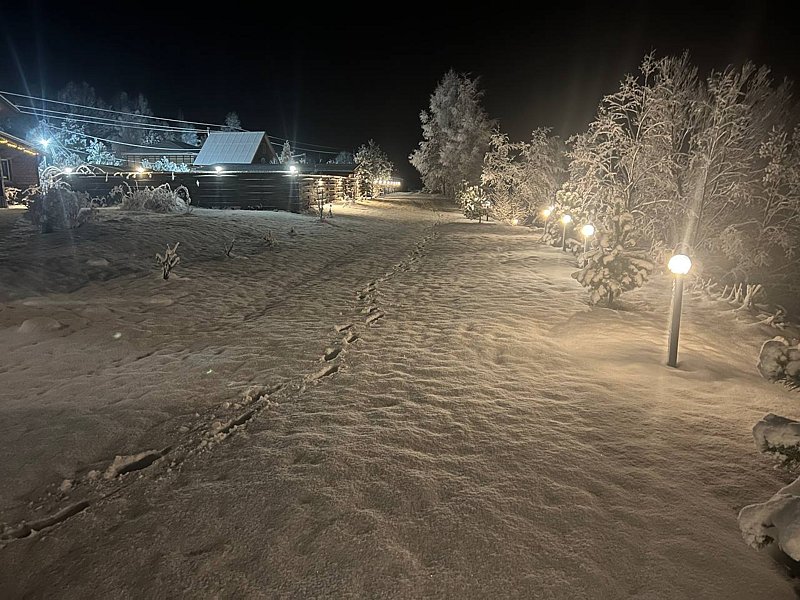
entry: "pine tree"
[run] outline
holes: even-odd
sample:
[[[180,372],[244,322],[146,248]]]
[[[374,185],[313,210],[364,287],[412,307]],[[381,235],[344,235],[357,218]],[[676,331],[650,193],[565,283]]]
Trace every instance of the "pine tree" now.
[[[597,248],[585,254],[586,263],[583,268],[571,275],[583,286],[589,288],[589,300],[592,305],[604,302],[610,308],[613,303],[622,293],[641,287],[647,280],[654,267],[647,253],[636,249],[636,242],[633,236],[634,231],[632,214],[625,212],[619,212],[610,218],[604,231],[599,232]]]
[[[450,70],[439,83],[430,98],[429,111],[422,111],[420,117],[423,133],[423,139],[416,150],[409,156],[410,163],[420,172],[425,187],[433,192],[442,193],[454,198],[463,182],[472,185],[479,182],[484,154],[488,147],[494,123],[488,117],[481,103],[483,93],[478,86],[478,80]]]
[[[231,132],[234,131],[241,131],[242,127],[240,119],[236,112],[229,112],[226,116],[224,122],[225,126],[221,130]]]
[[[291,146],[289,140],[285,140],[282,149],[279,159],[280,164],[291,164],[293,156]]]

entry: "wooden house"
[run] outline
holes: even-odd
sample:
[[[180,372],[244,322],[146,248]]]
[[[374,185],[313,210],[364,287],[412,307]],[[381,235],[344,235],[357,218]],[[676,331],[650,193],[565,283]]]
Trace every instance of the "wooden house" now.
[[[25,133],[31,126],[29,117],[21,113],[15,106],[2,96],[0,96],[0,207],[6,207],[5,189],[10,187],[22,189],[39,184],[39,173],[38,169],[40,154],[31,144],[22,139]]]

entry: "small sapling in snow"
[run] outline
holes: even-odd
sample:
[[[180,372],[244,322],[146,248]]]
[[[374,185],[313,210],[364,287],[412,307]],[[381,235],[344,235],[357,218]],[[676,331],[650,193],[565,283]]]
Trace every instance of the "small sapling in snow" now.
[[[180,242],[177,242],[171,249],[168,243],[163,257],[161,254],[157,253],[155,257],[162,270],[163,279],[167,280],[171,271],[176,265],[180,263],[180,258],[176,252]]]
[[[235,236],[230,242],[229,244],[225,242],[224,249],[224,250],[226,257],[230,257],[235,243]]]

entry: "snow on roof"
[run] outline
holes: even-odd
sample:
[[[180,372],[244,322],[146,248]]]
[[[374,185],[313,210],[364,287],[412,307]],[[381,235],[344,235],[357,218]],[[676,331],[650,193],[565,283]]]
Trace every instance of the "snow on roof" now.
[[[251,164],[261,143],[265,137],[266,132],[211,132],[208,136],[195,160],[193,165],[236,164]]]

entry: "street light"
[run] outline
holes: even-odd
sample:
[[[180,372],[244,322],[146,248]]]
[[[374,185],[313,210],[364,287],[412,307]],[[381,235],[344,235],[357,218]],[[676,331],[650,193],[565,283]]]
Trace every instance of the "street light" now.
[[[64,174],[68,175],[72,174],[73,170],[71,167],[67,167],[63,169]]]
[[[554,207],[550,206],[542,210],[542,214],[544,218],[544,227],[543,236],[547,234],[548,224],[549,218],[552,214]]]
[[[584,253],[588,252],[589,240],[595,233],[595,227],[591,224],[586,224],[581,228],[581,232],[584,237]]]
[[[667,365],[671,367],[677,367],[677,358],[683,291],[684,279],[685,275],[690,271],[692,264],[691,259],[687,256],[682,254],[678,254],[671,257],[668,263],[668,269],[674,274],[675,278],[673,286],[673,293],[671,307],[671,316],[669,342],[668,356]]]
[[[564,214],[561,218],[561,221],[563,225],[562,238],[562,251],[566,251],[566,232],[568,224],[572,221],[572,217],[568,214]]]
[[[40,145],[45,149],[47,149],[50,143],[50,139],[42,138],[39,141]]]
[[[290,165],[289,170],[291,175],[296,175],[298,172],[298,170],[297,166],[294,165]]]
[[[217,166],[214,167],[215,172],[218,174],[220,174],[223,170],[222,166],[217,165]]]

